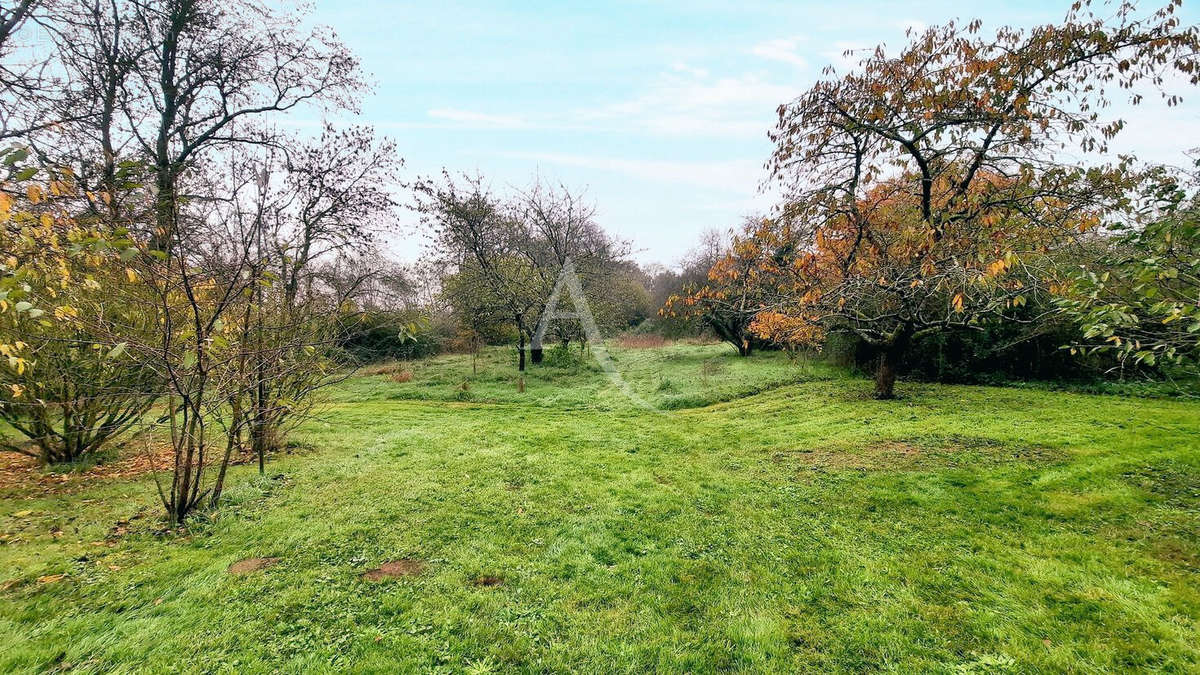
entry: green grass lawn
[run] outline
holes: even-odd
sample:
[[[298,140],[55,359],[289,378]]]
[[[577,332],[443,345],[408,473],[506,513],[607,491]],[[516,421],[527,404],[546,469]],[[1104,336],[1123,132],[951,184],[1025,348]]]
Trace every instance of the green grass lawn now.
[[[273,460],[264,479],[251,467],[235,468],[227,503],[183,532],[162,533],[151,480],[70,481],[56,491],[9,489],[0,500],[0,582],[11,581],[0,593],[0,670],[159,671],[565,671],[1015,671],[1200,670],[1200,403],[1001,388],[901,384],[899,401],[870,400],[870,384],[819,364],[793,363],[779,353],[740,359],[720,345],[614,352],[634,391],[664,411],[630,406],[595,367],[534,367],[520,395],[505,350],[486,352],[474,377],[469,356],[398,365],[413,372],[412,382],[394,383],[387,374],[359,376],[339,386],[325,412],[295,435],[291,453]],[[363,572],[398,559],[417,574],[379,583],[361,579]],[[231,563],[250,557],[278,557],[275,566],[239,577],[226,572]]]

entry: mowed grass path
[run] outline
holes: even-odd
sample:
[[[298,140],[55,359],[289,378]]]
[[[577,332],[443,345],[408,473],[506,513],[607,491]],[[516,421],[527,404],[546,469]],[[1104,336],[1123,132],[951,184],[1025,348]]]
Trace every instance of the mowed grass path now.
[[[296,435],[303,447],[270,463],[265,480],[245,466],[235,471],[229,503],[182,533],[158,534],[152,482],[94,482],[68,495],[13,491],[0,501],[0,578],[19,582],[0,592],[0,670],[161,671],[666,671],[1007,671],[1155,669],[1180,672],[1200,670],[1200,404],[998,388],[903,384],[901,401],[870,401],[868,383],[770,355],[741,361],[718,347],[678,347],[617,356],[639,393],[678,409],[659,413],[622,404],[601,372],[550,367],[533,373],[523,396],[493,351],[466,393],[458,386],[471,368],[463,356],[410,365],[416,379],[401,385],[377,375],[346,382],[323,417]],[[377,584],[359,578],[368,569],[398,558],[425,562],[423,573]],[[243,577],[226,573],[231,562],[254,556],[280,557],[278,565]]]

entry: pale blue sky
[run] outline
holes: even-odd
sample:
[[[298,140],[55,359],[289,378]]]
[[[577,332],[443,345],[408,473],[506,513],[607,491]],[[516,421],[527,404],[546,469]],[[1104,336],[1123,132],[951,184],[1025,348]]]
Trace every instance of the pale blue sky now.
[[[845,63],[841,53],[849,47],[900,46],[907,26],[940,23],[951,18],[983,18],[986,26],[1005,24],[1029,25],[1061,20],[1069,2],[801,2],[681,0],[662,2],[385,2],[318,0],[314,19],[330,26],[357,52],[377,85],[360,117],[397,141],[410,178],[440,171],[481,171],[501,190],[527,185],[535,175],[588,191],[605,229],[633,242],[637,260],[673,263],[692,246],[703,229],[734,226],[743,214],[770,207],[770,197],[756,193],[771,146],[765,135],[773,124],[776,106],[802,92],[828,63]],[[1162,161],[1181,161],[1181,150],[1198,145],[1199,109],[1191,100],[1171,111],[1154,102],[1138,111],[1119,147]],[[403,258],[416,257],[420,236],[401,237],[391,248]],[[1184,17],[1195,22],[1194,8],[1188,6]]]

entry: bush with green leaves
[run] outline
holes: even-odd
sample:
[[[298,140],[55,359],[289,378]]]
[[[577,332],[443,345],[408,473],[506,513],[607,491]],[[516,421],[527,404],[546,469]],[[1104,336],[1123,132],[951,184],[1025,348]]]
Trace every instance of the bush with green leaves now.
[[[1144,225],[1134,225],[1119,229],[1110,249],[1093,265],[1082,266],[1075,274],[1060,304],[1082,326],[1084,340],[1072,349],[1085,354],[1109,353],[1124,367],[1150,367],[1171,378],[1181,377],[1180,386],[1195,389],[1200,375],[1200,192],[1189,190],[1173,180],[1165,180],[1155,191],[1152,215]]]
[[[154,314],[136,301],[140,287],[135,273],[125,265],[134,250],[125,230],[114,229],[88,215],[86,206],[75,193],[71,173],[16,168],[23,157],[17,155],[0,195],[0,363],[0,418],[17,434],[0,437],[0,448],[35,457],[42,463],[74,462],[96,453],[137,423],[152,405],[160,389],[157,374],[132,358],[122,337],[141,338],[155,333]],[[15,156],[10,150],[5,161]]]

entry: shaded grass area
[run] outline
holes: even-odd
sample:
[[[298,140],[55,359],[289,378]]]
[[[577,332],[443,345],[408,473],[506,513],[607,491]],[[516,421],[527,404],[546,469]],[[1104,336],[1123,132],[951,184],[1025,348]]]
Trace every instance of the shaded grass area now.
[[[0,592],[0,670],[218,670],[667,671],[1008,671],[1153,669],[1182,672],[1200,669],[1200,404],[981,387],[903,385],[901,401],[871,401],[867,382],[790,364],[780,354],[729,361],[722,379],[699,371],[717,348],[678,346],[616,355],[638,391],[667,407],[676,395],[724,402],[657,413],[623,404],[601,372],[565,367],[530,375],[523,397],[500,365],[506,353],[490,353],[496,369],[470,382],[471,401],[452,400],[470,361],[457,356],[414,364],[408,384],[371,374],[343,384],[331,408],[296,438],[310,450],[277,459],[260,479],[247,466],[235,469],[228,503],[182,532],[160,533],[150,482],[113,480],[68,495],[9,490],[0,504],[0,581],[14,582]],[[269,567],[236,577],[228,566],[247,558],[279,558]],[[406,572],[377,582],[363,576],[401,560]]]

